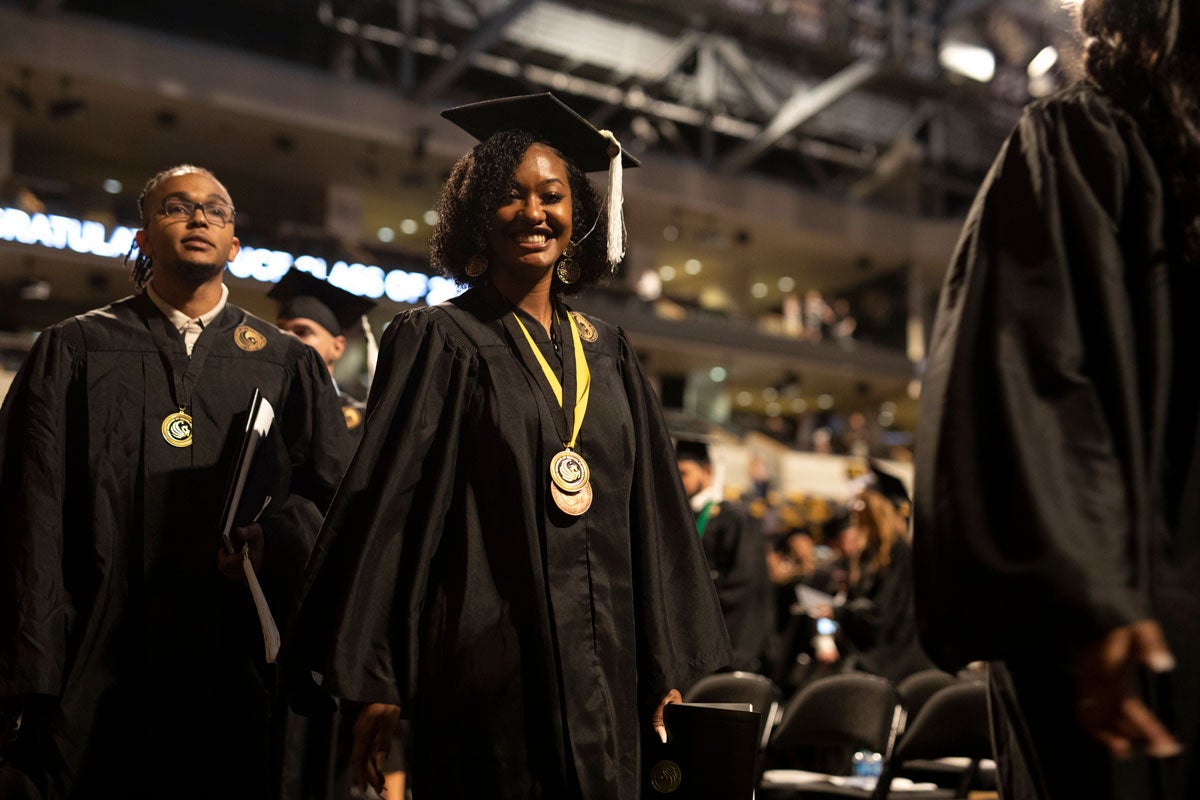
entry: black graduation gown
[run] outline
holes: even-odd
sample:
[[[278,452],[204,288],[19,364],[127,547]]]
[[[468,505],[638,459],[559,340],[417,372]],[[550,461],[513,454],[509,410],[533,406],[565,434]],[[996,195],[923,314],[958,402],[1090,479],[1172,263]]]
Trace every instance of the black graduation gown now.
[[[314,549],[292,662],[323,674],[331,694],[354,701],[398,703],[411,721],[412,755],[408,775],[415,796],[443,798],[637,798],[640,736],[649,733],[649,715],[670,688],[681,687],[729,661],[728,641],[658,405],[622,333],[590,317],[599,338],[582,343],[591,373],[591,397],[578,443],[591,468],[594,501],[589,512],[575,519],[560,513],[549,498],[549,461],[562,446],[538,381],[524,366],[501,322],[510,307],[485,286],[441,306],[401,313],[386,330],[368,405],[366,432]],[[556,358],[539,324],[526,324],[550,359]]]
[[[703,547],[715,585],[734,653],[730,668],[756,672],[762,672],[762,660],[773,625],[774,593],[767,574],[766,557],[766,542],[759,523],[740,507],[732,503],[720,503],[706,525],[702,540]]]
[[[262,638],[247,588],[226,580],[217,571],[218,528],[231,463],[255,386],[275,407],[279,434],[272,444],[286,450],[292,492],[263,515],[265,550],[262,583],[279,621],[294,612],[304,561],[349,455],[350,442],[327,371],[311,348],[230,304],[202,332],[197,346],[212,344],[190,401],[195,443],[184,449],[168,445],[160,429],[164,417],[178,409],[150,326],[161,326],[175,371],[189,365],[183,339],[146,296],[135,296],[55,325],[40,335],[0,410],[0,510],[0,696],[20,699],[30,711],[14,762],[51,797],[141,797],[153,791],[191,797],[262,797],[269,780],[268,725],[272,675],[264,661]]]
[[[971,659],[993,659],[1000,754],[1012,766],[1008,797],[1200,797],[1197,763],[1200,671],[1200,519],[1196,480],[1196,403],[1194,365],[1196,271],[1164,231],[1164,195],[1158,173],[1133,120],[1086,84],[1030,106],[1000,154],[970,214],[941,296],[923,391],[916,469],[915,542],[916,601],[923,640],[934,659],[951,670]],[[1074,720],[1069,651],[1117,626],[1149,616],[1162,622],[1180,666],[1165,682],[1145,688],[1153,709],[1171,723],[1186,748],[1183,760],[1115,763],[1085,738]]]
[[[908,544],[901,540],[893,543],[888,564],[879,568],[877,573],[863,576],[858,586],[848,588],[846,603],[835,609],[835,618],[841,629],[842,638],[850,644],[859,668],[898,683],[910,675],[933,666],[921,648],[918,638],[913,601],[912,553]]]

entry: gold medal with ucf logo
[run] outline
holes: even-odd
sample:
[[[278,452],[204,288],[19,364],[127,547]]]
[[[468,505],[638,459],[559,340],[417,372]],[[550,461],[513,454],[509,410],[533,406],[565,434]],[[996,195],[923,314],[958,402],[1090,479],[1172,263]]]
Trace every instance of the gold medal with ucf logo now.
[[[522,321],[515,312],[503,319],[527,369],[536,377],[540,373],[545,380],[542,390],[564,448],[553,455],[549,463],[550,493],[554,505],[567,515],[578,517],[587,512],[593,501],[593,492],[590,481],[592,476],[588,463],[576,449],[579,435],[589,401],[591,376],[581,342],[580,320],[593,335],[596,330],[579,315],[573,315],[564,322],[556,312],[552,323],[569,329],[573,346],[570,352],[574,368],[565,372],[565,378],[574,380],[565,387],[548,363]]]
[[[553,483],[565,492],[572,493],[580,491],[590,481],[590,470],[586,461],[577,453],[569,449],[558,452],[551,460],[550,473]]]
[[[161,428],[163,437],[167,443],[175,447],[182,448],[191,446],[193,441],[193,435],[192,418],[181,408],[179,411],[171,414],[164,418]]]

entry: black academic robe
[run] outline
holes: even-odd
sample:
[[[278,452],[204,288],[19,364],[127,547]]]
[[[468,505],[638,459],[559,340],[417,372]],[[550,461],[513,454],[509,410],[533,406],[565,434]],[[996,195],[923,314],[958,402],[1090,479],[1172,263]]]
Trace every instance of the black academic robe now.
[[[1030,105],[994,165],[970,214],[941,295],[923,390],[916,468],[915,541],[916,601],[926,650],[949,670],[971,659],[997,659],[994,684],[998,742],[1010,798],[1118,797],[1199,798],[1200,702],[1200,515],[1196,467],[1195,310],[1198,264],[1187,264],[1165,222],[1163,184],[1133,119],[1085,84]],[[1074,720],[1070,651],[1115,627],[1150,616],[1162,623],[1179,664],[1172,676],[1146,688],[1148,701],[1183,741],[1185,756],[1170,762],[1114,762],[1085,738]]]
[[[411,721],[412,755],[408,773],[414,796],[444,798],[637,798],[640,737],[652,734],[648,717],[664,695],[729,662],[729,644],[659,406],[623,333],[588,317],[597,339],[582,342],[591,376],[591,395],[578,446],[590,466],[594,500],[586,514],[570,518],[551,505],[548,464],[562,445],[539,381],[524,365],[501,321],[512,309],[486,286],[440,306],[401,313],[386,330],[370,396],[365,435],[328,516],[310,563],[310,582],[290,656],[302,675],[316,669],[334,695],[354,701],[398,703]],[[552,365],[561,365],[541,326],[530,320],[525,323]]]
[[[734,503],[720,503],[715,508],[706,525],[701,539],[734,652],[730,668],[761,673],[768,639],[774,626],[773,613],[774,593],[767,574],[766,557],[766,541],[761,531],[761,525],[742,508]]]
[[[848,644],[845,655],[853,656],[856,667],[898,683],[910,675],[934,666],[922,650],[918,637],[913,602],[912,551],[906,542],[897,540],[890,550],[888,563],[872,573],[865,568],[857,586],[848,587],[845,603],[835,609],[835,620],[839,623],[842,641]]]
[[[188,797],[263,797],[269,779],[268,732],[272,677],[248,589],[217,572],[218,526],[233,460],[256,386],[276,409],[277,427],[271,445],[281,450],[290,487],[287,498],[277,497],[260,520],[266,537],[262,583],[279,621],[293,613],[304,561],[349,455],[350,444],[328,373],[311,348],[230,304],[199,336],[209,354],[190,398],[195,443],[186,448],[170,446],[161,433],[163,418],[178,409],[151,326],[159,326],[174,370],[185,370],[189,362],[182,337],[145,296],[136,296],[57,324],[40,335],[0,409],[0,510],[0,695],[24,704],[27,724],[9,765],[21,768],[48,797],[142,797],[153,791]]]

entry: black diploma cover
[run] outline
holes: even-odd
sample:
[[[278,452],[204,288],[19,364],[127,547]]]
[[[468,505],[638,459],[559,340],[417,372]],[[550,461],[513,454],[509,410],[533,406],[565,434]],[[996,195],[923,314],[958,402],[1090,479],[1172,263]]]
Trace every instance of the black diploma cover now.
[[[642,766],[643,778],[642,797],[646,800],[751,800],[755,784],[760,712],[750,710],[750,704],[683,704],[667,704],[664,714],[669,741],[664,745],[652,731],[646,738]]]

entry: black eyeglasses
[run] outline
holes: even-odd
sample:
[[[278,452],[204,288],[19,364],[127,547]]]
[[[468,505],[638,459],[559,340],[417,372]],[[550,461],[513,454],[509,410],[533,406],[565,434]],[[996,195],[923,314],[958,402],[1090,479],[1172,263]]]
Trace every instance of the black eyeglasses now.
[[[230,205],[218,202],[194,203],[186,200],[175,198],[171,198],[164,201],[159,213],[164,216],[176,219],[187,220],[192,218],[197,208],[201,210],[207,222],[217,227],[223,228],[235,218],[235,209]]]

